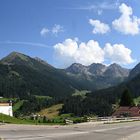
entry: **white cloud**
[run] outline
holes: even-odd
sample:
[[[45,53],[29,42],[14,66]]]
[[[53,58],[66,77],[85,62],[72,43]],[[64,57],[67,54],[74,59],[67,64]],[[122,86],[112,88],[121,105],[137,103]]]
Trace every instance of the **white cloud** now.
[[[45,27],[41,29],[41,30],[40,32],[41,36],[47,37],[45,36],[49,34],[49,33],[56,36],[59,34],[57,33],[64,32],[63,26],[56,24],[51,28],[49,29]]]
[[[49,29],[47,28],[42,28],[42,30],[40,32],[41,36],[45,36],[49,33]]]
[[[64,31],[62,26],[55,24],[53,28],[52,29],[52,33],[56,35],[59,33]]]
[[[100,47],[98,43],[99,42],[93,41],[95,40],[90,40],[86,43],[81,43],[78,45],[79,44],[75,41],[77,40],[67,39],[62,43],[59,43],[54,46],[55,53],[55,57],[57,61],[58,59],[60,64],[61,62],[61,65],[66,67],[73,63],[80,63],[86,65],[92,64],[93,62],[98,63],[102,63],[104,60],[104,55],[103,51]]]
[[[82,6],[69,8],[65,8],[65,9],[80,10],[100,10],[98,9],[103,10],[113,10],[119,7],[117,6],[120,4],[119,0],[116,0],[114,3],[113,1],[109,2],[105,1],[92,4]]]
[[[101,48],[98,42],[93,40],[89,40],[87,43],[83,42],[78,44],[79,43],[75,40],[70,39],[66,39],[64,42],[54,45],[54,51],[55,51],[54,55],[55,59],[59,65],[59,67],[66,67],[72,64],[73,63],[80,63],[84,65],[89,65],[93,63],[105,63],[106,60],[110,60],[107,62],[112,63],[114,62],[119,64],[126,65],[134,62],[134,61],[131,56],[131,50],[127,48],[122,44],[118,44],[112,45],[108,43],[109,44],[106,44],[104,48]]]
[[[112,63],[116,63],[124,65],[126,65],[134,62],[135,60],[132,59],[131,55],[132,51],[124,46],[123,44],[117,44],[111,45],[110,43],[106,43],[108,44],[105,44],[104,51],[105,55],[105,59],[107,59]]]
[[[128,34],[135,35],[140,33],[140,18],[139,18],[135,16],[133,16],[133,12],[132,8],[128,6],[124,3],[123,3],[119,6],[119,10],[122,15],[121,14],[120,18],[116,19],[112,22],[112,24],[114,28],[115,29],[120,32],[127,35]]]
[[[89,19],[89,25],[90,23],[93,27],[93,31],[91,32],[94,34],[98,34],[96,33],[100,34],[104,34],[110,31],[110,28],[107,24],[103,23],[102,23],[98,20]]]
[[[41,47],[46,48],[51,47],[45,44],[32,42],[27,42],[13,41],[0,41],[0,44],[4,44],[13,45],[19,45],[30,46]]]

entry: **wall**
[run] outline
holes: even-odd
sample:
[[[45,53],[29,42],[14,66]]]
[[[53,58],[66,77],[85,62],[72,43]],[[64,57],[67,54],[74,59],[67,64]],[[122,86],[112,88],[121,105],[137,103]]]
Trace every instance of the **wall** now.
[[[0,106],[0,113],[11,116],[13,116],[12,106]]]

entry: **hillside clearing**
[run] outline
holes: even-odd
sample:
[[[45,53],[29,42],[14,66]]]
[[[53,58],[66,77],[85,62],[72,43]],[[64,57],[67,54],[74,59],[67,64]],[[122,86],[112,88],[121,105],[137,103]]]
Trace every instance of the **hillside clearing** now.
[[[41,110],[38,114],[42,116],[45,116],[50,119],[54,118],[58,116],[59,116],[60,109],[62,109],[63,104],[56,104],[58,105],[54,105],[48,108]]]

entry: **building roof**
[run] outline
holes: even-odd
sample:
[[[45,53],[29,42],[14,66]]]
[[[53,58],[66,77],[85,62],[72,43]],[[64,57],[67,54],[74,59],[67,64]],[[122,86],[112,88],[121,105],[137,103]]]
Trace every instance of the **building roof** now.
[[[140,116],[140,107],[134,106],[136,107],[120,107],[115,111],[117,112],[114,112],[112,116],[116,116],[117,117],[124,116],[122,115],[127,114],[132,117],[136,117]]]
[[[0,106],[10,106],[10,103],[0,103]]]

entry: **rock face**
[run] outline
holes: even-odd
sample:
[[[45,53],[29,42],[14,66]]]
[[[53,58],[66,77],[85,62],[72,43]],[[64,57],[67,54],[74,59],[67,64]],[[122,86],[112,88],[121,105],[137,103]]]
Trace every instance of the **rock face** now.
[[[114,63],[115,64],[111,64],[106,70],[104,74],[105,76],[110,77],[117,77],[115,78],[120,77],[124,77],[124,78],[128,77],[130,70],[125,68],[123,68],[119,65]]]
[[[87,72],[87,67],[83,65],[78,63],[75,63],[73,64],[69,67],[66,69],[66,73],[67,72],[74,74],[80,74],[78,73],[83,74]]]
[[[82,83],[85,79],[86,82],[89,82],[89,86],[92,82],[92,89],[97,89],[106,88],[112,86],[114,86],[122,82],[128,77],[130,70],[125,68],[123,68],[119,65],[114,63],[109,66],[106,66],[102,64],[97,63],[94,63],[88,66],[86,66],[79,64],[75,63],[66,69],[67,74],[76,78],[77,79],[79,79],[79,83],[81,78],[82,82],[81,80]]]
[[[67,74],[68,73],[75,74],[75,75],[79,74],[83,75],[81,74],[85,74],[97,77],[99,76],[100,78],[100,76],[109,77],[124,77],[124,78],[128,77],[130,70],[125,68],[122,68],[120,65],[116,64],[115,63],[110,65],[111,66],[106,66],[102,64],[97,63],[97,64],[94,63],[88,66],[85,66],[81,64],[75,63],[73,64],[69,67],[66,69]]]
[[[104,72],[108,69],[107,68],[105,65],[97,63],[97,64],[94,63],[89,66],[88,67],[88,71],[95,76],[103,76]]]

